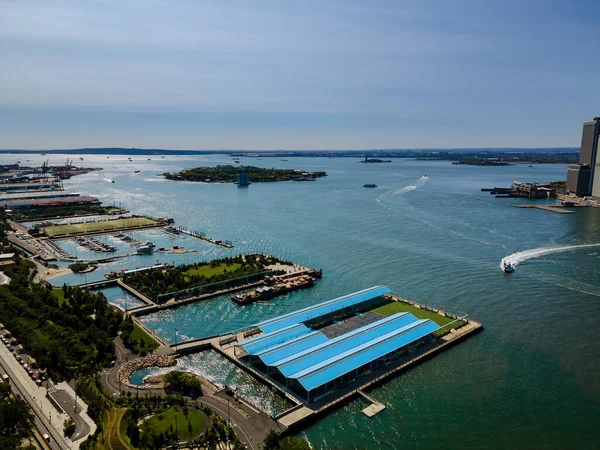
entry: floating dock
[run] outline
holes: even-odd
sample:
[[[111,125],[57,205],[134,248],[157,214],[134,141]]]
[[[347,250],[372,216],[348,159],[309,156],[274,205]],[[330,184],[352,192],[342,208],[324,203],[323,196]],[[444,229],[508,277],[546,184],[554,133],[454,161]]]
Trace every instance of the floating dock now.
[[[382,411],[386,409],[385,405],[375,400],[359,389],[357,389],[357,393],[364,397],[365,399],[372,404],[361,411],[368,417],[372,417]]]

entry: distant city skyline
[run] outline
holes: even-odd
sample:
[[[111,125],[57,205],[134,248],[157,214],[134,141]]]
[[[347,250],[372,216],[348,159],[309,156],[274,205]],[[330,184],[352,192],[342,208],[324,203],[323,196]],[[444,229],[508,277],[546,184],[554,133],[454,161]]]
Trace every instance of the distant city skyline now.
[[[145,1],[113,2],[34,1],[3,1],[0,17],[0,149],[65,149],[110,147],[209,150],[291,150],[485,148],[545,148],[580,147],[582,122],[598,115],[598,96],[593,89],[600,71],[597,55],[600,48],[600,6],[593,2],[495,1],[440,2],[436,1],[229,2],[223,3]]]

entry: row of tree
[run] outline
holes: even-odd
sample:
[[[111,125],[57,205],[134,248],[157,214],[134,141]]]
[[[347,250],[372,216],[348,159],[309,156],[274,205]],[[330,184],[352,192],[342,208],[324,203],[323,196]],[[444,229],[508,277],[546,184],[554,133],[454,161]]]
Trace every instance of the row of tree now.
[[[30,275],[34,268],[33,263],[22,258],[16,258],[15,264],[6,267],[4,271],[11,279],[10,284],[0,286],[0,315],[2,322],[17,340],[37,361],[39,368],[46,368],[51,376],[56,379],[71,379],[75,373],[90,374],[107,365],[114,357],[114,339],[122,320],[122,314],[109,306],[103,294],[96,294],[86,290],[64,286],[63,291],[64,300],[58,298],[47,285],[32,282]]]

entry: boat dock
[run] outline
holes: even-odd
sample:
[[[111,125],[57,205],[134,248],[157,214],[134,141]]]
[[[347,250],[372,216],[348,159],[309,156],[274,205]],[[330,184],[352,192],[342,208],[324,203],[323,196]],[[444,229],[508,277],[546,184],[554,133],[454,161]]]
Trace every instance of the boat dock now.
[[[369,396],[361,390],[357,388],[357,393],[364,397],[368,401],[372,404],[361,411],[368,417],[372,417],[382,411],[386,409],[386,406]]]
[[[168,227],[162,230],[170,234],[176,234],[180,233],[188,235],[226,248],[233,248],[232,242],[227,240],[219,240],[211,238],[206,236],[206,234],[198,231],[193,231],[189,230],[184,227],[180,226],[175,226],[171,227]]]

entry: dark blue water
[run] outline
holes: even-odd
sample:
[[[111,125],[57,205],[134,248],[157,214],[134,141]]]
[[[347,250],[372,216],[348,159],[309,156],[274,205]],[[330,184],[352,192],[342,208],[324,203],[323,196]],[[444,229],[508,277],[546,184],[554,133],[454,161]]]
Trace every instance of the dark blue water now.
[[[249,187],[167,182],[157,174],[207,164],[229,163],[231,158],[213,155],[200,157],[136,158],[130,164],[126,157],[84,156],[85,164],[105,166],[105,171],[74,178],[66,184],[74,190],[97,195],[107,203],[119,203],[137,213],[174,217],[179,224],[234,242],[235,248],[228,250],[189,238],[179,244],[200,250],[197,254],[140,256],[112,263],[87,276],[88,282],[109,270],[139,267],[161,261],[180,263],[259,250],[324,270],[324,277],[314,288],[241,309],[225,297],[145,317],[145,323],[168,340],[181,339],[210,335],[245,326],[282,313],[377,284],[386,285],[400,295],[455,312],[466,312],[485,325],[485,331],[375,390],[373,396],[388,403],[387,411],[370,420],[361,414],[362,401],[356,401],[315,424],[305,434],[316,448],[597,448],[600,413],[600,355],[596,331],[600,321],[600,248],[577,246],[600,243],[600,210],[580,209],[575,214],[565,215],[511,206],[528,200],[497,199],[479,190],[484,187],[507,186],[513,181],[549,181],[566,179],[566,167],[555,165],[475,167],[439,162],[396,160],[389,164],[357,164],[357,160],[316,158],[263,159],[241,158],[243,164],[328,171],[329,177],[306,183],[253,184]],[[499,269],[499,261],[508,255],[526,251],[513,275],[505,275]],[[83,282],[81,274],[54,279],[55,284]],[[550,254],[544,249],[559,246],[571,248]],[[172,238],[152,230],[152,240]],[[197,364],[210,372],[212,365],[201,359]],[[377,183],[379,189],[362,188],[364,183]]]

